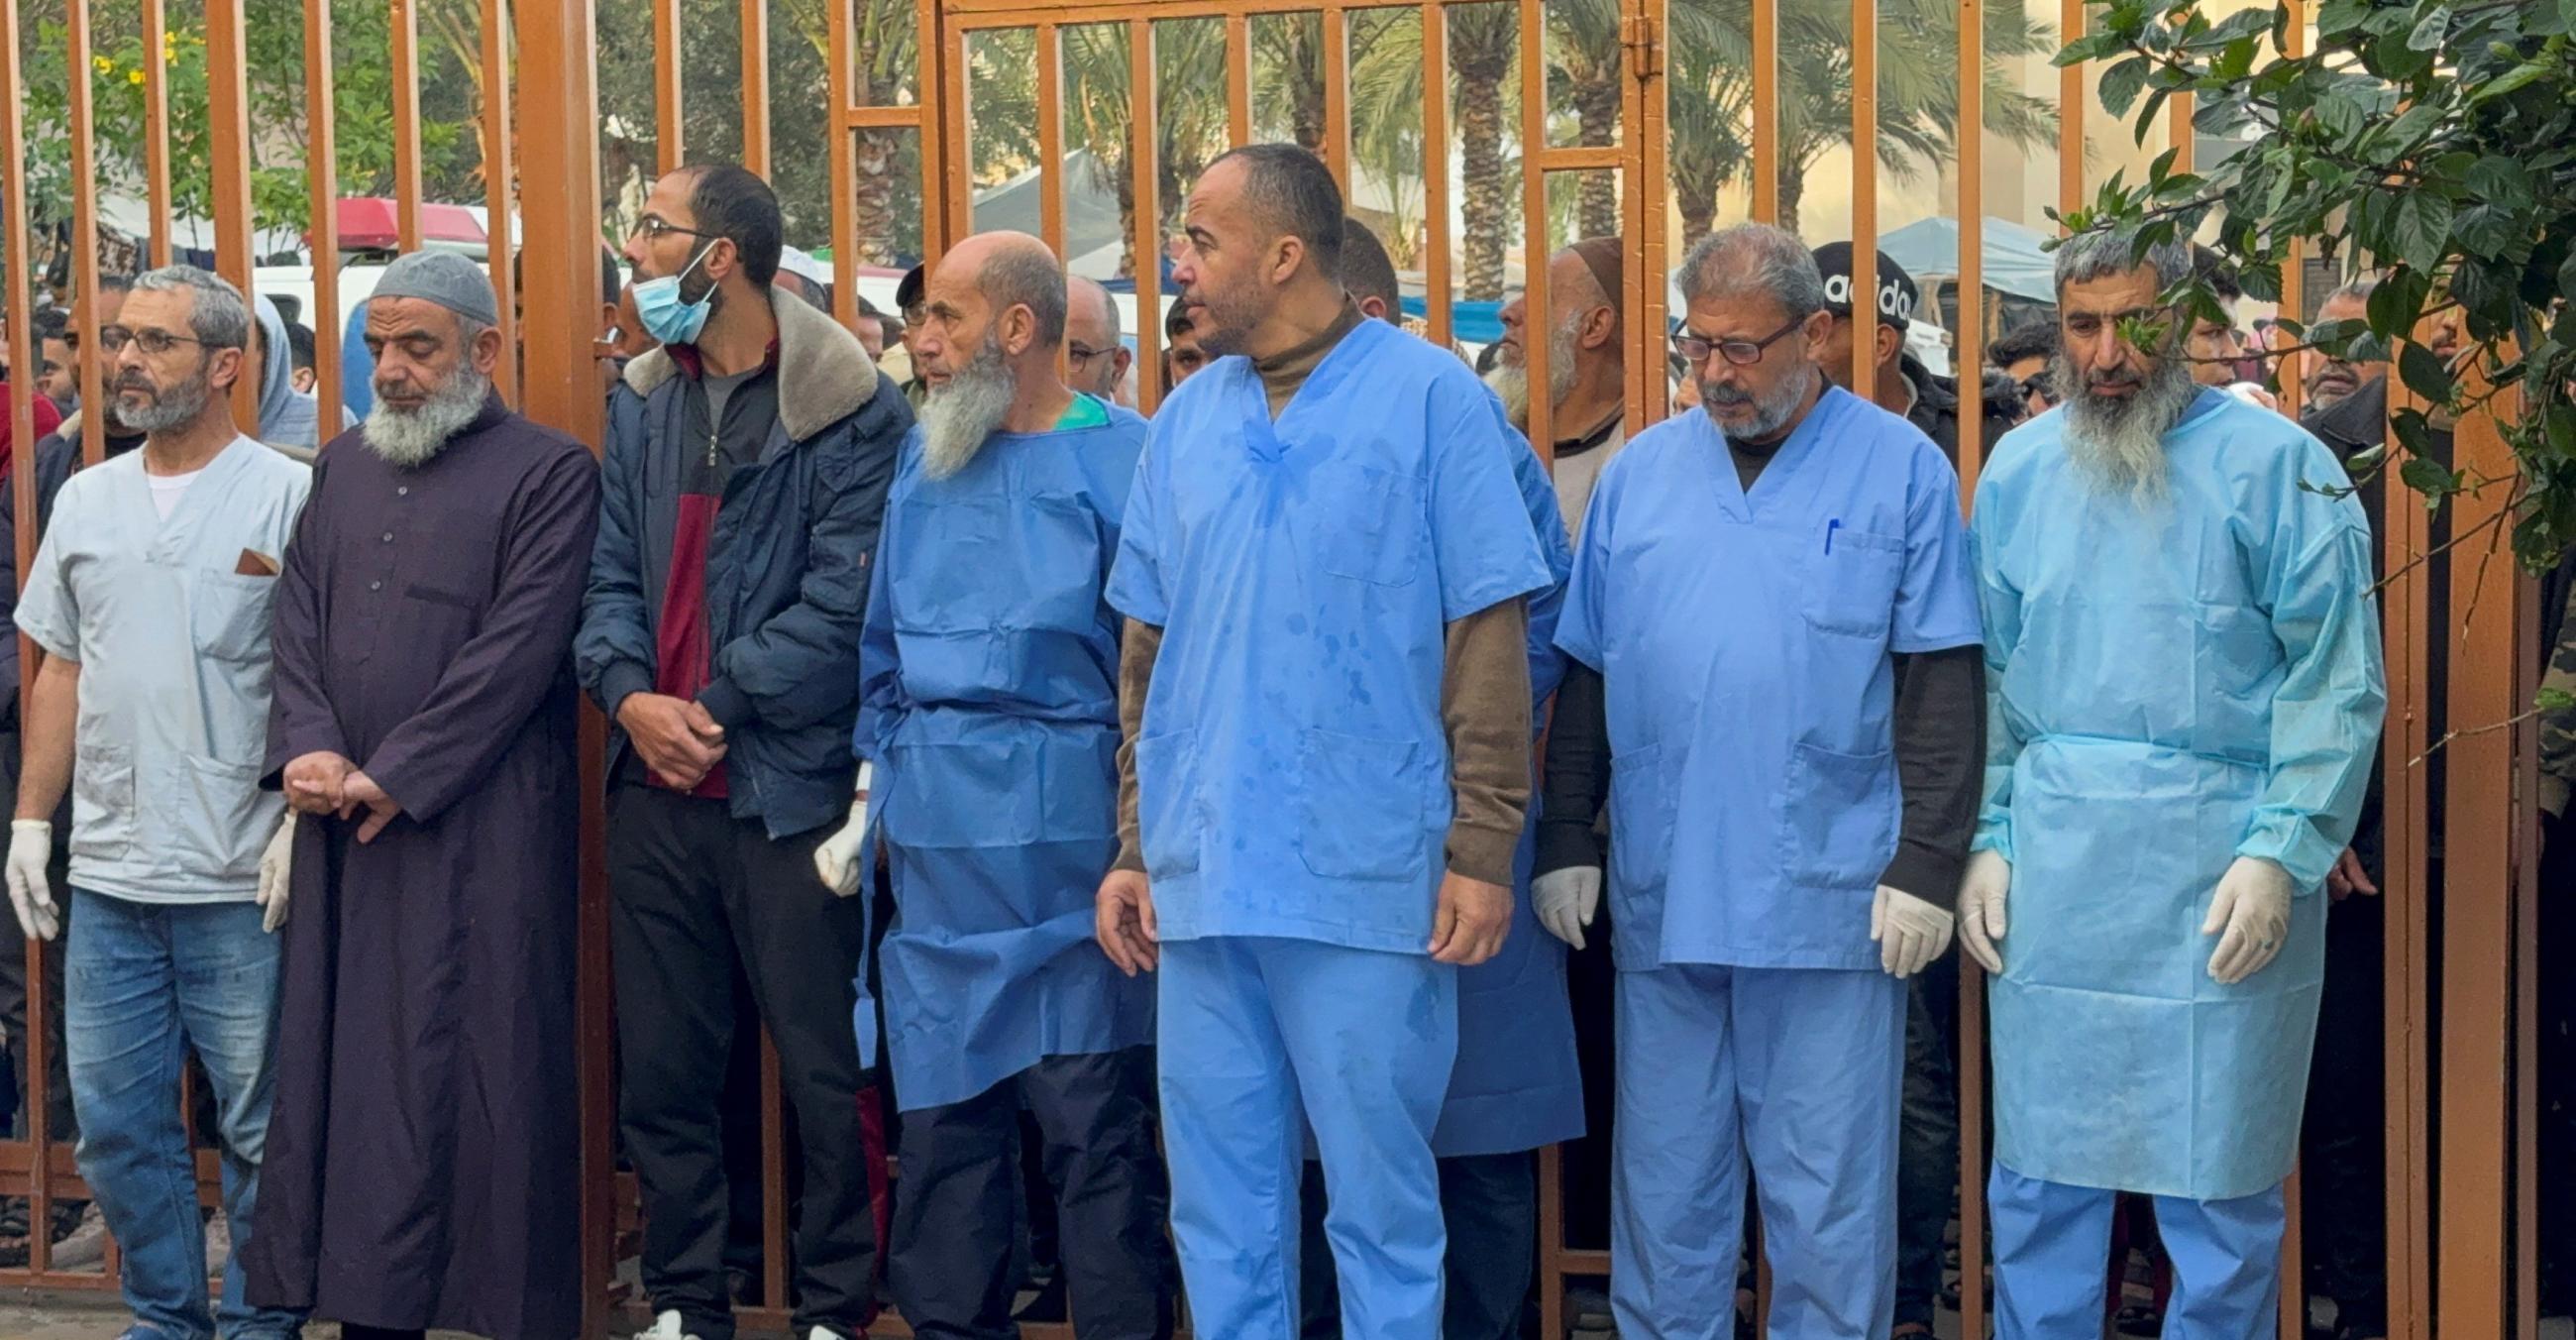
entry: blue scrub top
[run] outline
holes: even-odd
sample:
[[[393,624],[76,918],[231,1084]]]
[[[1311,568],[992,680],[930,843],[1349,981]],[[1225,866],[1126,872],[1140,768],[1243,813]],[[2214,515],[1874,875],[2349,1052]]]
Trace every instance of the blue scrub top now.
[[[1867,933],[1873,888],[1896,849],[1901,808],[1892,742],[1893,656],[1978,644],[1981,628],[1956,476],[1937,448],[1905,419],[1830,387],[1745,492],[1721,432],[1704,413],[1685,414],[1648,429],[1607,466],[1588,510],[1557,636],[1560,648],[1603,674],[1613,766],[1611,805],[1614,956],[1622,971],[1677,963],[1876,970],[1880,958]]]
[[[1456,358],[1383,323],[1365,320],[1333,348],[1273,422],[1257,371],[1240,355],[1220,360],[1186,382],[1157,414],[1133,488],[1108,596],[1122,614],[1165,631],[1136,749],[1142,844],[1163,939],[1274,935],[1405,954],[1426,952],[1452,802],[1448,749],[1439,711],[1446,624],[1549,584],[1549,573],[1514,479],[1509,450],[1522,450],[1476,377]]]

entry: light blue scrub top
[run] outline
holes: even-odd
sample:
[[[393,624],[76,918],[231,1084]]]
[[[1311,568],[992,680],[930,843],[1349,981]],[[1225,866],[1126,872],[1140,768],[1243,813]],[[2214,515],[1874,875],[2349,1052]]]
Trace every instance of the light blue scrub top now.
[[[139,450],[74,473],[62,488],[15,616],[18,627],[48,653],[80,663],[70,878],[76,887],[141,903],[188,903],[247,900],[255,893],[259,859],[284,811],[282,796],[259,790],[271,702],[270,610],[287,543],[310,486],[310,468],[243,436],[219,452],[185,490],[167,522],[157,513]],[[242,575],[245,554],[268,561],[268,575]]]
[[[1095,890],[1116,855],[1119,619],[1101,598],[1147,423],[1132,412],[1089,401],[1091,426],[1031,434],[995,434],[956,475],[934,481],[922,470],[921,427],[909,433],[889,492],[862,641],[863,695],[853,743],[876,766],[871,817],[891,844],[895,919],[879,949],[896,1091],[907,1110],[963,1102],[1046,1057],[1111,1051],[1151,1041],[1153,981],[1122,976],[1093,943]],[[872,1057],[873,1011],[861,1002],[862,1057]]]
[[[1382,322],[1363,321],[1328,353],[1273,423],[1258,374],[1243,356],[1223,358],[1187,381],[1159,411],[1134,485],[1108,598],[1124,615],[1165,630],[1136,749],[1142,844],[1163,939],[1272,935],[1416,955],[1427,950],[1452,803],[1448,748],[1439,713],[1446,623],[1549,585],[1549,573],[1513,477],[1508,450],[1525,450],[1494,411],[1488,392],[1458,359]]]
[[[1679,963],[1785,968],[1878,970],[1880,954],[1867,935],[1874,886],[1895,852],[1901,808],[1892,742],[1893,657],[1977,644],[1981,633],[1956,475],[1937,448],[1905,419],[1830,387],[1745,493],[1721,432],[1704,412],[1683,414],[1646,430],[1606,467],[1588,510],[1557,636],[1560,648],[1603,674],[1613,770],[1610,810],[1614,962],[1628,972]]]
[[[1978,484],[1974,531],[1991,677],[1987,784],[1976,844],[2014,862],[2003,974],[1991,982],[1998,1160],[2017,1173],[2046,1181],[2208,1200],[2249,1195],[2280,1183],[2294,1161],[2323,966],[2326,901],[2314,895],[2351,835],[2376,751],[2385,695],[2365,516],[2339,463],[2325,447],[2284,416],[2206,390],[2165,440],[2170,496],[2148,506],[2095,491],[2064,445],[2065,412],[2053,411],[2003,437]],[[2241,854],[2280,863],[2298,887],[2288,940],[2272,964],[2231,987],[2206,972],[2217,939],[2199,931],[2225,869]]]

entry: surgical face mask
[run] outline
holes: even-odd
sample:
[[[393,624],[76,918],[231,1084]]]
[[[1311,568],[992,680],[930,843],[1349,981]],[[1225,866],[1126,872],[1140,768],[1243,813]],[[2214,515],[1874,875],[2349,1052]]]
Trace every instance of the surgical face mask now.
[[[630,287],[640,323],[649,334],[664,344],[693,344],[712,312],[713,286],[695,302],[681,298],[682,283],[711,250],[715,239],[709,239],[679,274],[636,282]]]

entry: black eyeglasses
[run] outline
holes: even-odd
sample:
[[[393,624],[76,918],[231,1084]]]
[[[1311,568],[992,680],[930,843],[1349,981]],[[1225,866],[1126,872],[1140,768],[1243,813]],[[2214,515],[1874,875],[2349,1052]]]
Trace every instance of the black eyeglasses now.
[[[1093,360],[1111,354],[1115,348],[1092,349],[1077,343],[1068,342],[1066,346],[1068,361],[1077,366],[1084,365]]]
[[[108,326],[98,332],[99,346],[110,355],[120,354],[129,343],[136,345],[148,356],[159,356],[179,344],[204,345],[204,341],[154,328],[130,330],[120,326]]]
[[[1705,363],[1713,352],[1722,354],[1728,363],[1737,366],[1751,366],[1761,361],[1768,348],[1804,324],[1804,318],[1796,318],[1761,340],[1715,340],[1692,332],[1686,327],[1676,332],[1670,341],[1674,350],[1688,365],[1697,366]]]
[[[658,239],[669,234],[678,234],[701,239],[720,238],[721,234],[705,232],[676,225],[655,215],[647,214],[638,221],[638,232],[649,238]]]
[[[2041,371],[2022,380],[2016,385],[2025,399],[2036,397],[2054,405],[2058,400],[2054,379],[2050,372]]]

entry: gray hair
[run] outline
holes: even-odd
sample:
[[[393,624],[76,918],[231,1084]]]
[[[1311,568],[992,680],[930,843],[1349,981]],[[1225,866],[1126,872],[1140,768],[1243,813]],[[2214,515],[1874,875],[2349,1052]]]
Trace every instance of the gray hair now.
[[[1063,343],[1068,310],[1067,281],[1063,264],[1043,245],[996,246],[977,273],[977,288],[993,307],[995,316],[1015,305],[1027,305],[1036,321],[1035,345],[1052,348]]]
[[[2115,231],[2103,230],[2078,234],[2065,240],[2054,255],[2054,286],[2059,293],[2072,284],[2090,282],[2130,274],[2143,265],[2152,266],[2159,291],[2172,289],[2194,273],[2194,258],[2188,241],[2176,240],[2155,244],[2140,254],[2132,237],[2124,237]]]
[[[204,349],[248,349],[254,327],[249,307],[240,291],[225,279],[193,266],[177,264],[147,271],[133,280],[132,291],[192,294],[190,321],[192,335]]]
[[[1123,336],[1120,311],[1111,294],[1099,281],[1083,276],[1071,276],[1069,284],[1080,288],[1086,293],[1095,297],[1103,310],[1110,340],[1114,343],[1119,342]]]
[[[1676,277],[1686,303],[1759,293],[1773,298],[1792,321],[1802,320],[1827,307],[1826,288],[1811,251],[1794,233],[1768,224],[1742,223],[1709,233],[1688,250]]]

